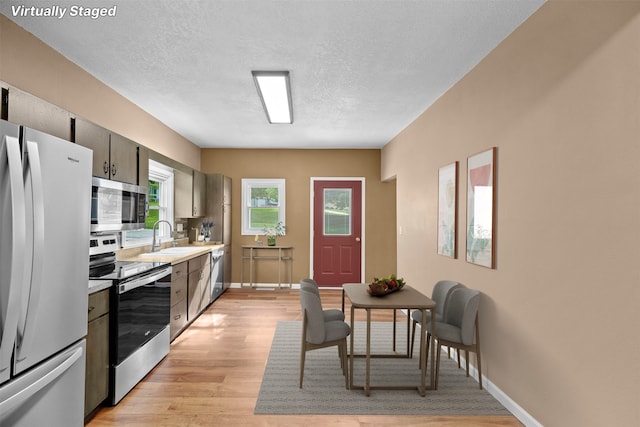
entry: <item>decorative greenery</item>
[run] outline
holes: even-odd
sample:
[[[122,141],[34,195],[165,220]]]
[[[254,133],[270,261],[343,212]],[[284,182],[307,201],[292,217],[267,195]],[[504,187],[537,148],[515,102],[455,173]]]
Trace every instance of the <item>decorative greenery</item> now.
[[[283,221],[279,221],[274,227],[267,227],[263,228],[263,234],[269,238],[274,238],[278,236],[284,236],[286,232],[286,226],[281,222]]]

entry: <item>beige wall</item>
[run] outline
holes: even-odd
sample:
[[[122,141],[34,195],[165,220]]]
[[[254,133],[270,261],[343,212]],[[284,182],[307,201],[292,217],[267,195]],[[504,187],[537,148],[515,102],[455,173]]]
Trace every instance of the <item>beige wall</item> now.
[[[640,2],[548,2],[540,9],[453,88],[383,149],[382,178],[397,176],[397,219],[404,232],[398,236],[398,271],[427,293],[437,279],[454,279],[483,292],[480,310],[483,374],[544,426],[640,426],[640,359],[639,355],[640,303],[640,227],[640,17]],[[465,262],[466,157],[493,146],[497,146],[497,266],[494,271]],[[461,167],[457,241],[460,255],[456,261],[436,254],[437,169],[457,159]]]
[[[47,101],[106,128],[129,138],[153,150],[193,168],[198,168],[200,161],[200,148],[190,142],[71,62],[54,50],[4,16],[0,14],[0,80]]]
[[[241,236],[241,178],[286,178],[286,203],[287,235],[278,239],[279,244],[295,246],[295,257],[293,277],[295,282],[309,276],[310,268],[310,177],[364,177],[366,206],[365,221],[366,231],[364,237],[366,260],[365,280],[369,280],[375,275],[387,275],[396,271],[395,196],[395,183],[380,181],[380,150],[252,150],[230,149],[203,149],[202,154],[202,171],[206,173],[217,172],[232,177],[232,236],[233,282],[240,282],[241,254],[241,245],[254,244],[253,236]],[[267,263],[263,263],[257,281],[267,283],[277,281],[277,274],[273,274]]]

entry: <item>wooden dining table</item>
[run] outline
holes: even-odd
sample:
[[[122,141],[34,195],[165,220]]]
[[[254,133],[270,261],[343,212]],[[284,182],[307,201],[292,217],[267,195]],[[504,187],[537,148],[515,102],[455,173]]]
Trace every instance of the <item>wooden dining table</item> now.
[[[387,358],[410,357],[408,349],[406,356],[397,353],[381,354],[371,354],[371,310],[378,309],[394,309],[394,351],[395,349],[395,310],[401,309],[414,310],[420,310],[422,317],[422,325],[427,325],[427,310],[431,311],[431,318],[435,318],[435,301],[411,287],[406,285],[400,290],[384,296],[373,296],[368,293],[368,285],[360,283],[343,284],[343,311],[344,309],[344,297],[348,298],[351,304],[350,319],[351,332],[350,337],[349,367],[350,374],[349,383],[350,389],[363,389],[366,396],[370,396],[370,390],[381,389],[417,389],[421,396],[426,396],[426,390],[435,389],[435,345],[431,345],[430,382],[429,386],[426,385],[427,355],[425,351],[420,351],[420,385],[401,385],[387,386],[370,384],[371,358]],[[365,354],[355,354],[354,349],[354,309],[364,309],[366,313],[366,347]],[[356,386],[353,381],[354,373],[354,357],[365,357],[365,381],[363,386]],[[426,340],[426,327],[420,327],[421,338],[420,343],[424,347]],[[435,332],[432,328],[432,337]]]

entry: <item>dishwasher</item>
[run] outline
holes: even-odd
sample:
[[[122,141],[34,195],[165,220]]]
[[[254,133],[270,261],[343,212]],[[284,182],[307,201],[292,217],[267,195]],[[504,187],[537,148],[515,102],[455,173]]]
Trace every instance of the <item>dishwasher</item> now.
[[[223,266],[224,262],[224,251],[223,247],[218,249],[212,250],[211,254],[212,258],[211,267],[211,302],[218,298],[224,291],[224,270]]]

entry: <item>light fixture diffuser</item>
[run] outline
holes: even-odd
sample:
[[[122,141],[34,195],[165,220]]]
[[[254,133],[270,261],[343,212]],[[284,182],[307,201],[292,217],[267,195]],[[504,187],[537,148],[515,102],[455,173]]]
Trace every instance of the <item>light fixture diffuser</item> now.
[[[293,115],[291,95],[289,75],[289,71],[251,71],[269,123],[274,124],[289,124],[293,123]]]

